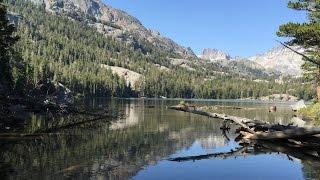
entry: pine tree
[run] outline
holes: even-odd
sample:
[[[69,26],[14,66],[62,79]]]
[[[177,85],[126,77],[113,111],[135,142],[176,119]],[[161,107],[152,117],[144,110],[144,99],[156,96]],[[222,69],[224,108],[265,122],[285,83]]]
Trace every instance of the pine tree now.
[[[18,38],[18,37],[14,36],[13,34],[15,30],[14,24],[10,24],[7,18],[7,11],[6,6],[2,4],[4,0],[0,0],[0,83],[2,83],[7,86],[12,86],[12,66],[10,65],[10,61],[13,55],[14,55],[13,48],[12,46],[17,42]]]
[[[305,61],[304,68],[308,71],[306,71],[308,75],[311,75],[316,82],[316,86],[317,94],[318,101],[320,101],[320,0],[296,0],[294,1],[289,1],[288,7],[300,11],[306,11],[308,15],[308,22],[302,23],[288,23],[284,25],[280,26],[279,30],[277,34],[281,37],[287,37],[292,38],[286,45],[298,45],[303,47],[307,50],[305,55],[303,55]]]

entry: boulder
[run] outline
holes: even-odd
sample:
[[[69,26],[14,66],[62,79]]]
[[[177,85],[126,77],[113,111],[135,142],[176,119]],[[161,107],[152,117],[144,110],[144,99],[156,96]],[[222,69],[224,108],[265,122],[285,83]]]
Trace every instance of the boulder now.
[[[302,119],[298,117],[294,117],[291,119],[291,123],[295,126],[300,127],[305,127],[306,123],[307,122]]]
[[[50,104],[62,105],[62,104],[66,105],[67,104],[72,104],[74,100],[71,90],[66,87],[61,83],[59,82],[55,82],[48,79],[47,80],[41,81],[38,83],[33,93],[37,96],[44,96],[44,100],[43,103],[47,105]]]
[[[66,87],[62,84],[58,82],[56,83],[55,84],[55,92],[51,95],[55,96],[58,103],[68,104],[72,104],[74,100],[72,94],[71,90]]]
[[[291,105],[292,110],[294,111],[298,111],[303,108],[306,108],[307,107],[304,100],[301,100],[299,101],[293,105]]]

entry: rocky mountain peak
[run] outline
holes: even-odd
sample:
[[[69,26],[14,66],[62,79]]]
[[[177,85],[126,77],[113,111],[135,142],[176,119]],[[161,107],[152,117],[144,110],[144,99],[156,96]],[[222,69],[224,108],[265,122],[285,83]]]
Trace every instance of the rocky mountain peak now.
[[[206,48],[208,49],[204,49],[202,53],[199,57],[202,59],[213,61],[228,60],[232,59],[231,58],[230,55],[226,53],[216,49]]]
[[[132,16],[121,10],[115,9],[105,4],[100,0],[28,0],[36,4],[45,6],[47,11],[66,15],[74,19],[84,21],[88,23],[88,24],[97,28],[98,32],[111,36],[119,40],[125,41],[129,43],[133,43],[137,41],[145,41],[149,43],[162,50],[175,53],[183,58],[189,59],[190,58],[196,58],[196,57],[192,50],[181,46],[172,40],[168,38],[161,36],[157,31],[150,30],[143,26],[141,22],[136,18]]]

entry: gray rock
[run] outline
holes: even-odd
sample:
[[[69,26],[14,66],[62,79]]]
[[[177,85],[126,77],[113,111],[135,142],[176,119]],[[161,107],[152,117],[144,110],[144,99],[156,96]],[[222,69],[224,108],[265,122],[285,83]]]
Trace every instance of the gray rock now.
[[[299,101],[293,105],[291,107],[293,111],[298,111],[302,109],[307,107],[304,100],[300,100],[302,101]]]
[[[226,60],[230,60],[231,58],[229,54],[228,56],[228,54],[216,49],[212,49],[209,48],[205,49],[204,49],[202,53],[199,57],[202,59],[209,60],[215,62],[213,61]]]
[[[288,94],[274,94],[267,96],[258,98],[263,101],[277,101],[292,102],[298,101],[298,98],[294,96],[292,96]]]
[[[301,127],[305,127],[306,125],[306,121],[305,121],[298,117],[295,117],[291,119],[290,122],[295,126]]]
[[[40,81],[34,91],[34,94],[37,95],[45,95],[46,97],[43,103],[47,105],[52,104],[61,104],[59,105],[66,104],[71,104],[75,101],[74,100],[71,90],[66,87],[61,83],[59,82],[55,82],[48,79],[49,80],[44,81]]]
[[[55,84],[56,91],[53,94],[53,96],[55,96],[58,102],[61,103],[68,104],[72,104],[74,102],[74,98],[73,98],[71,90],[66,87],[62,84],[58,82],[56,83]]]

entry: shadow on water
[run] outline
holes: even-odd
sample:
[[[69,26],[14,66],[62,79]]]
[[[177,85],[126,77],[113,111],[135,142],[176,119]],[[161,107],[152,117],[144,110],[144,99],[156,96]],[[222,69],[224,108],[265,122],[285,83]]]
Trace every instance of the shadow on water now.
[[[186,156],[204,154],[214,154],[221,150],[228,153],[230,149],[238,150],[242,147],[246,147],[246,156],[259,154],[278,153],[273,150],[266,150],[257,144],[249,146],[240,146],[234,140],[236,136],[235,131],[236,127],[232,126],[228,133],[220,130],[224,122],[186,113],[178,112],[166,109],[166,106],[177,104],[178,101],[170,100],[163,101],[159,100],[115,100],[109,101],[102,99],[95,99],[85,102],[94,108],[109,107],[125,115],[120,118],[90,122],[73,127],[60,130],[56,133],[34,139],[14,141],[0,141],[0,176],[4,179],[59,179],[68,178],[85,179],[89,178],[120,179],[133,178],[137,179],[152,178],[152,168],[174,174],[179,172],[169,168],[174,165],[183,171],[189,171],[191,180],[196,171],[185,169],[188,164],[180,165],[166,160],[170,157]],[[291,122],[292,115],[284,104],[277,113],[272,114],[265,112],[269,105],[253,103],[238,104],[237,102],[228,102],[223,104],[250,107],[255,107],[255,109],[227,110],[229,114],[259,119],[266,119],[272,122],[277,122],[286,124]],[[319,173],[319,163],[311,163],[300,156],[302,171],[294,173],[307,178],[316,178]],[[53,126],[42,117],[34,116],[26,125],[26,131],[33,132]],[[196,102],[200,105],[207,104],[221,104],[220,102]],[[68,120],[73,122],[87,117],[75,117]],[[255,161],[245,158],[239,161]],[[203,171],[208,174],[214,176],[211,171]],[[216,162],[212,158],[209,163]],[[300,157],[289,156],[296,159]],[[67,120],[58,120],[64,122]]]

